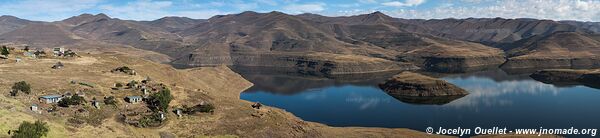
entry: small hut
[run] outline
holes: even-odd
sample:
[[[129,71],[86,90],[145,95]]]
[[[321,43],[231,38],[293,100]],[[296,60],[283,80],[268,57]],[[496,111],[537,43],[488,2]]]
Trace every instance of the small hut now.
[[[36,112],[38,111],[38,105],[36,104],[32,104],[30,108],[31,111]]]
[[[91,102],[93,103],[92,104],[95,108],[100,109],[100,102],[99,102],[95,100]]]
[[[58,62],[52,66],[52,69],[60,69],[64,67],[64,66],[60,61]]]

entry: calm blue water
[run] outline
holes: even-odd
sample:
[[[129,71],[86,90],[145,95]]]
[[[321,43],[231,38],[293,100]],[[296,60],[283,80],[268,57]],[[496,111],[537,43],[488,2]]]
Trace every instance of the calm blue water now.
[[[470,92],[467,96],[452,101],[446,104],[408,103],[398,100],[379,89],[377,85],[387,77],[376,78],[330,79],[289,75],[259,74],[242,74],[245,78],[255,83],[254,87],[242,93],[241,98],[249,101],[260,102],[266,105],[282,108],[307,121],[319,122],[332,126],[348,126],[409,128],[421,131],[430,126],[436,128],[440,127],[449,128],[461,127],[466,128],[484,127],[535,128],[543,127],[548,128],[600,128],[600,90],[583,86],[558,87],[550,84],[545,84],[529,78],[528,74],[516,75],[509,75],[500,70],[494,70],[475,73],[447,75],[440,77]]]

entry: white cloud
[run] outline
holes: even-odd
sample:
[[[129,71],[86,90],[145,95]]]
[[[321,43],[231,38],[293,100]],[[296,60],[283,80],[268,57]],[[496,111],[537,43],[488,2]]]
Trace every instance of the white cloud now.
[[[205,19],[218,14],[224,14],[226,13],[217,10],[207,9],[202,9],[194,8],[196,9],[176,10],[172,9],[176,9],[171,1],[159,1],[141,0],[130,2],[124,5],[100,5],[99,8],[101,11],[107,14],[112,17],[131,20],[153,20],[167,16],[181,16],[200,19]]]
[[[312,13],[324,11],[325,9],[326,4],[324,3],[312,3],[308,4],[291,4],[283,7],[283,10],[287,12],[295,14],[304,13]]]
[[[421,4],[425,3],[425,0],[406,0],[403,2],[397,1],[395,1],[385,2],[381,4],[385,6],[402,7],[413,6],[417,6]]]
[[[358,2],[363,3],[377,3],[377,1],[375,0],[358,0]]]
[[[237,1],[237,2],[231,4],[231,6],[236,8],[236,10],[240,11],[244,11],[253,10],[257,8],[258,8],[258,4],[256,3],[246,3],[241,1]]]
[[[273,0],[256,0],[256,2],[263,4],[268,4],[266,5],[274,6],[278,5],[277,1]]]
[[[76,1],[64,0],[54,0],[50,1],[40,0],[20,0],[22,1],[8,2],[2,2],[0,5],[0,13],[6,15],[11,15],[19,17],[23,17],[27,19],[33,20],[48,21],[52,21],[61,20],[80,13],[84,10],[89,9],[94,7],[102,1],[98,0],[80,0]]]
[[[351,4],[338,4],[332,6],[343,8],[347,8],[358,7],[362,6],[358,3],[353,3]]]
[[[439,7],[431,9],[408,10],[404,9],[399,9],[390,13],[393,17],[410,18],[423,18],[427,19],[436,18],[467,18],[471,17],[480,18],[492,18],[496,17],[511,18],[532,18],[541,19],[564,20],[596,21],[600,21],[600,1],[588,0],[506,0],[502,1],[487,2],[485,5],[471,6],[467,6],[455,5],[451,7]]]

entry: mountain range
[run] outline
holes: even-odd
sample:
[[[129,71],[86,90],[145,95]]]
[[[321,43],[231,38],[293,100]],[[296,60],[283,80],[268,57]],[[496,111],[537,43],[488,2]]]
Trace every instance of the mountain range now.
[[[7,45],[25,45],[42,49],[54,47],[66,47],[74,49],[100,49],[108,47],[125,47],[152,53],[165,58],[147,57],[175,65],[194,66],[211,66],[220,64],[246,66],[277,67],[290,68],[305,73],[345,74],[421,68],[442,71],[463,71],[474,68],[496,67],[513,68],[595,67],[600,65],[600,23],[571,21],[560,21],[529,19],[478,18],[456,19],[403,19],[391,17],[380,12],[351,16],[330,17],[314,14],[291,15],[275,11],[266,13],[248,11],[237,14],[219,15],[206,19],[193,19],[185,17],[166,17],[151,21],[137,21],[112,18],[104,14],[83,14],[60,21],[50,22],[31,21],[11,16],[0,16],[0,43]]]

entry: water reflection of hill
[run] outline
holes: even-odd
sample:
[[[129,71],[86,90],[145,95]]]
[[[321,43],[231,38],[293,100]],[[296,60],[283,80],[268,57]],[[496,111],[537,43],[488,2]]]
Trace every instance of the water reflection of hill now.
[[[313,74],[305,74],[291,71],[284,69],[271,68],[253,67],[231,67],[234,71],[241,74],[246,79],[254,83],[254,86],[246,91],[251,92],[261,91],[279,94],[289,95],[307,91],[311,89],[317,89],[335,86],[353,85],[358,86],[371,86],[375,87],[377,84],[382,82],[386,79],[398,73],[399,72],[392,72],[376,73],[364,74],[342,75],[333,75],[321,76]]]
[[[373,73],[367,74],[337,75],[329,75],[307,74],[296,72],[282,68],[247,67],[234,66],[236,67],[231,67],[234,71],[242,75],[246,79],[256,84],[246,92],[255,92],[260,91],[286,95],[294,94],[306,91],[312,89],[318,89],[336,86],[352,85],[361,86],[377,87],[377,84],[383,82],[388,78],[400,72]],[[438,78],[445,78],[450,79],[457,78],[464,79],[472,77],[488,78],[497,82],[527,80],[532,80],[527,74],[511,75],[500,69],[493,69],[489,70],[464,73],[446,73],[424,72],[418,72],[426,75]]]
[[[390,94],[389,93],[387,94],[402,102],[411,104],[424,105],[442,105],[447,104],[453,101],[461,98],[465,96],[446,96],[428,97],[424,97],[406,96],[402,96]]]
[[[421,73],[430,76],[438,78],[448,78],[450,79],[455,78],[466,79],[464,78],[475,77],[486,78],[496,81],[494,82],[512,81],[525,80],[529,80],[531,79],[527,73],[523,74],[511,74],[507,73],[503,70],[496,68],[497,69],[493,69],[481,71],[462,73],[446,73],[424,72],[419,72]]]

